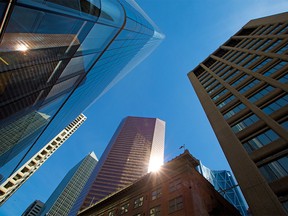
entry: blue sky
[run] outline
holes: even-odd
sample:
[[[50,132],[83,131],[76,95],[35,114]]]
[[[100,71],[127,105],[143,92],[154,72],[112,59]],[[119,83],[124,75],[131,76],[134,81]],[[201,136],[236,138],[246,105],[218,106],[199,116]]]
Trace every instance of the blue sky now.
[[[187,77],[187,73],[195,67],[251,19],[288,11],[288,0],[176,0],[138,0],[137,2],[166,35],[165,39],[153,53],[84,113],[88,118],[84,124],[78,130],[0,209],[0,215],[21,215],[27,206],[36,199],[45,202],[67,172],[71,168],[92,150],[100,157],[118,125],[125,116],[156,117],[166,121],[165,161],[170,160],[184,151],[178,149],[184,143],[191,153],[208,167],[214,169],[230,169],[201,106]]]

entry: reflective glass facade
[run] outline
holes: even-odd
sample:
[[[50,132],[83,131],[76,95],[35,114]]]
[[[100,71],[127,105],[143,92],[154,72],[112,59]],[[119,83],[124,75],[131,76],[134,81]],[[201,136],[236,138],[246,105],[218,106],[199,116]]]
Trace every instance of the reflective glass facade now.
[[[149,168],[152,164],[159,163],[164,164],[164,149],[165,127],[165,122],[159,119],[153,118],[127,117],[122,122],[115,133],[100,159],[99,163],[93,172],[94,180],[84,201],[81,208],[82,209],[86,208],[94,204],[98,201],[116,191],[127,186],[149,172]]]
[[[0,105],[1,109],[0,118],[0,132],[5,135],[5,144],[1,143],[0,154],[0,173],[7,177],[28,160],[86,108],[103,94],[132,69],[142,60],[153,51],[163,38],[156,26],[133,0],[89,0],[85,1],[73,0],[19,0],[17,1],[0,1],[0,19],[1,23],[0,34]]]
[[[71,214],[75,202],[78,198],[82,190],[85,186],[90,176],[98,161],[94,152],[93,152],[88,155],[76,165],[69,171],[61,182],[45,203],[44,207],[41,212],[41,216],[49,215],[53,216],[76,215],[77,210],[75,214]]]
[[[250,21],[240,30],[192,71],[188,75],[231,167],[245,197],[252,214],[259,215],[270,214],[283,215],[288,212],[287,206],[288,196],[288,172],[287,156],[288,136],[286,124],[288,116],[287,80],[285,78],[288,73],[288,60],[287,56],[288,36],[288,13],[283,13]]]
[[[200,173],[209,181],[220,194],[236,208],[237,208],[240,213],[244,216],[249,215],[245,203],[245,201],[238,187],[238,185],[229,171],[223,170],[219,171],[215,170],[210,170],[210,169],[206,167],[200,162],[200,164],[197,168]]]

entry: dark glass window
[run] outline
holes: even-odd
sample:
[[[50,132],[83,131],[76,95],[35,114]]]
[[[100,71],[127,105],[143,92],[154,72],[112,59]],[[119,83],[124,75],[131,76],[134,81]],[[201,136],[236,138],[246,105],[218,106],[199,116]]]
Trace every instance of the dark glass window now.
[[[288,62],[286,61],[281,61],[275,64],[268,70],[264,73],[262,74],[265,76],[269,76],[280,70],[287,65]]]
[[[247,152],[250,153],[272,142],[278,139],[280,137],[272,130],[270,129],[266,131],[245,142],[243,145]]]
[[[263,112],[264,112],[269,115],[285,106],[288,104],[288,96],[287,94],[282,97],[271,103],[263,108],[262,107]]]
[[[244,129],[248,127],[259,120],[258,116],[257,116],[254,114],[246,118],[240,122],[230,128],[232,129],[234,133],[236,133],[243,130]]]
[[[231,86],[235,87],[236,86],[248,77],[248,75],[246,74],[236,80],[232,82]]]
[[[285,75],[279,78],[278,81],[282,83],[287,84],[288,82],[288,74],[285,74]]]
[[[214,101],[217,100],[219,98],[223,95],[229,91],[226,89],[223,90],[211,99]]]
[[[180,196],[178,197],[177,197],[169,201],[169,213],[171,213],[181,209],[183,209],[183,198],[184,197]]]
[[[288,156],[285,156],[275,161],[269,163],[260,167],[259,168],[259,169],[261,173],[265,178],[268,182],[271,182],[282,178],[288,175]]]
[[[176,179],[178,180],[175,180],[169,184],[169,191],[172,192],[173,192],[181,188],[181,179]]]
[[[242,110],[246,108],[246,107],[245,105],[241,103],[241,104],[238,105],[231,110],[226,113],[223,115],[225,119],[228,119],[236,114]]]
[[[281,54],[287,53],[286,52],[288,49],[288,42],[286,45],[279,49],[276,53]]]
[[[262,51],[266,51],[266,52],[271,50],[275,48],[277,45],[278,47],[278,43],[279,45],[283,40],[282,39],[278,39],[278,40],[274,42],[269,46]]]
[[[216,106],[219,108],[219,109],[223,107],[230,102],[235,99],[235,96],[233,95],[229,97],[225,100]]]
[[[152,191],[151,198],[153,200],[160,198],[162,193],[161,190],[162,192],[161,188],[157,188],[156,190]]]
[[[247,91],[251,89],[259,83],[260,83],[260,80],[256,79],[254,80],[248,84],[238,90],[241,94],[243,94]]]
[[[266,95],[275,90],[275,88],[269,85],[270,86],[267,86],[263,89],[255,94],[249,97],[248,100],[251,102],[255,102],[266,96]]]
[[[253,71],[254,72],[255,72],[267,65],[267,64],[273,60],[272,58],[267,58],[251,70]]]

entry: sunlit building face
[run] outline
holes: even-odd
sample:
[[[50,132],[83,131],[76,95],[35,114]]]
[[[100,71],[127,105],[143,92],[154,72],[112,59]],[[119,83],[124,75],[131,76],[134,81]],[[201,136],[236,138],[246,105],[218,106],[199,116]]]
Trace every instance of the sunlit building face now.
[[[91,205],[110,194],[132,183],[149,172],[157,171],[164,162],[164,149],[165,127],[165,122],[159,119],[155,118],[127,117],[122,122],[115,133],[105,151],[101,157],[99,163],[94,172],[95,179],[83,204],[82,209]]]

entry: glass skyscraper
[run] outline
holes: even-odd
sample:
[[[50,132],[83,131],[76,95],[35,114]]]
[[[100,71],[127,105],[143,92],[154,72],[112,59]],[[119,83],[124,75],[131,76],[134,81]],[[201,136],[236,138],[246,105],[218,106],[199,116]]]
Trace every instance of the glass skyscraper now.
[[[22,166],[3,182],[0,182],[0,207],[4,203],[31,177],[50,157],[58,148],[62,146],[62,145],[84,122],[87,118],[81,113],[76,119],[67,126],[55,137],[48,143],[38,152],[33,156]],[[2,175],[6,173],[4,172]]]
[[[154,165],[160,165],[164,163],[164,150],[165,128],[165,122],[156,118],[131,117],[129,116],[122,121],[105,150],[97,166],[93,172],[94,180],[84,201],[81,208],[82,209],[86,208],[94,204],[98,201],[116,191],[127,186],[149,172]]]
[[[153,22],[133,0],[95,0],[91,1],[69,0],[17,0],[17,1],[0,1],[0,98],[0,132],[6,135],[7,143],[1,144],[0,169],[8,173],[7,178],[11,175],[13,171],[20,167],[79,115],[86,108],[103,94],[154,50],[164,37]],[[10,128],[19,128],[15,137],[11,135],[14,130]]]
[[[288,140],[288,86],[288,12],[267,17],[252,20],[189,73],[188,76],[201,103],[223,150],[252,213],[256,215],[286,215],[288,211],[288,158],[287,154]]]
[[[198,171],[214,186],[215,190],[219,192],[222,196],[234,206],[236,207],[241,214],[241,215],[246,216],[248,215],[247,207],[246,207],[244,198],[242,196],[237,184],[234,179],[230,172],[231,171],[223,170],[212,170],[206,167],[200,162],[200,164],[197,168]]]
[[[47,215],[51,216],[55,216],[76,215],[78,210],[77,208],[75,211],[74,206],[75,202],[77,201],[82,190],[85,186],[88,180],[98,161],[93,151],[83,159],[69,171],[61,182],[48,199],[43,207],[40,215],[43,216]]]

